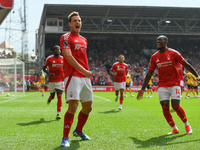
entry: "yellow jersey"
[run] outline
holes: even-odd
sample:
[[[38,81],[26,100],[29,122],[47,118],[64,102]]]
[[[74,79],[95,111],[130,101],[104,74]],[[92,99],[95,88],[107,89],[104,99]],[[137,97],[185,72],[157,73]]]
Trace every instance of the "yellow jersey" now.
[[[45,83],[45,77],[46,76],[42,75],[40,77],[40,84],[44,85]]]
[[[131,81],[131,75],[130,74],[126,76],[126,85],[129,85]]]
[[[190,72],[189,71],[186,75],[188,79],[187,78],[187,83],[190,85],[194,85],[194,78],[195,76]]]
[[[193,85],[194,87],[198,86],[197,81],[197,77],[194,76],[194,80],[193,83],[194,81]]]
[[[153,76],[151,76],[150,81],[149,79],[148,85],[152,85]]]

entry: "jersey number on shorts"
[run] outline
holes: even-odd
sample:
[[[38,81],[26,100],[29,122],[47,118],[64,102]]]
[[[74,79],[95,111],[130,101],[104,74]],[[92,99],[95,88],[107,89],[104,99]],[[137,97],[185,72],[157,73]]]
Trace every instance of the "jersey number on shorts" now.
[[[176,94],[180,94],[180,89],[176,89]]]

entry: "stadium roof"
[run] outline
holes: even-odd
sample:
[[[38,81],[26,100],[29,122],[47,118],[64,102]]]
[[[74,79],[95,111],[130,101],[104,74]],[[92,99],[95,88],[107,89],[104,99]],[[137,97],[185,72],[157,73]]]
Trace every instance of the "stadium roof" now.
[[[13,5],[13,0],[0,0],[0,26],[1,24],[4,20],[11,10]]]
[[[58,18],[63,20],[64,24],[64,29],[65,31],[69,30],[67,17],[70,12],[74,11],[78,11],[82,19],[83,25],[82,32],[89,33],[109,33],[132,34],[157,34],[164,33],[162,34],[191,35],[200,35],[200,8],[193,8],[171,7],[160,7],[138,6],[122,6],[100,5],[77,5],[45,4],[42,16],[40,25],[44,25],[47,18]]]

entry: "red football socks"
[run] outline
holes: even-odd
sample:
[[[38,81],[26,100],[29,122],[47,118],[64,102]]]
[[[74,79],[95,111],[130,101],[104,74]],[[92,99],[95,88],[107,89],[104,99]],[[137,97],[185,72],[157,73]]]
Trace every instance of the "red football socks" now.
[[[168,123],[171,127],[175,126],[175,123],[170,112],[169,106],[162,106],[164,116]]]
[[[183,122],[184,124],[187,120],[187,118],[185,112],[182,107],[178,104],[179,105],[172,105],[172,107],[176,112],[177,114]]]
[[[77,132],[82,132],[82,130],[87,120],[89,115],[84,114],[82,111],[82,109],[79,113],[78,117],[78,121],[77,126],[76,128]]]
[[[59,94],[57,96],[58,99],[57,104],[57,112],[61,112],[62,104],[62,96],[63,95]]]
[[[122,106],[123,103],[123,99],[125,98],[121,97],[120,98],[120,103]]]
[[[74,114],[71,114],[68,112],[65,113],[64,122],[64,127],[63,134],[63,138],[66,137],[64,138],[69,138],[69,134],[71,127],[72,124],[74,119]]]

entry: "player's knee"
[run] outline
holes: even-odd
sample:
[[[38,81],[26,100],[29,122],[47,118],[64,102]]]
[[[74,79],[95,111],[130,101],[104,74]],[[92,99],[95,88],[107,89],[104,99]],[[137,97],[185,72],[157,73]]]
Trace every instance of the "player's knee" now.
[[[176,105],[172,105],[172,107],[175,111],[179,109],[180,107],[180,105],[178,104]]]
[[[82,112],[85,114],[89,114],[92,110],[92,106],[88,106],[90,107],[82,108]]]
[[[75,114],[78,106],[78,101],[69,101],[68,104],[69,102],[68,112],[72,114]]]
[[[164,111],[169,111],[169,109],[170,111],[169,106],[162,106],[163,111],[166,112]]]
[[[60,99],[58,98],[62,98],[62,94],[57,94],[57,98]]]

